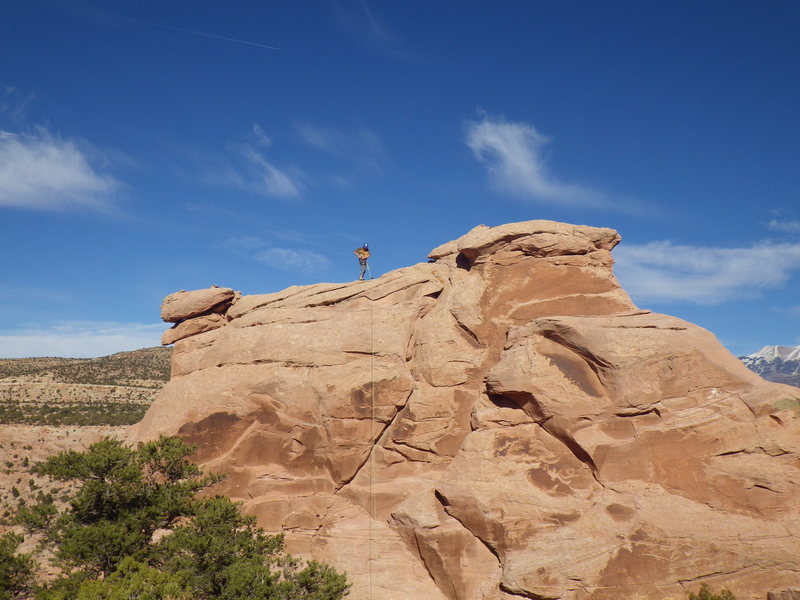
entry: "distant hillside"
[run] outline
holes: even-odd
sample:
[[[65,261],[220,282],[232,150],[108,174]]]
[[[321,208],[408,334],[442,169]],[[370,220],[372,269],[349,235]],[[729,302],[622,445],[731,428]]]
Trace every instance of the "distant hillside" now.
[[[62,383],[75,383],[101,385],[141,386],[143,382],[160,382],[153,385],[160,387],[169,380],[171,348],[153,347],[127,352],[122,352],[104,357],[88,359],[49,358],[0,359],[0,379],[22,377],[45,380]]]
[[[766,346],[757,352],[740,358],[748,368],[762,376],[766,380],[800,387],[800,346]]]
[[[171,348],[158,347],[119,353],[104,357],[89,359],[44,358],[0,359],[0,501],[10,506],[31,500],[42,491],[53,491],[51,482],[31,471],[34,464],[57,452],[69,449],[81,450],[106,437],[120,438],[131,424],[139,421],[159,391],[169,379]],[[3,530],[3,519],[10,515],[0,511],[0,534]]]
[[[48,358],[0,359],[0,423],[38,425],[127,425],[138,421],[159,391],[169,379],[171,349],[158,347],[118,353],[105,357],[89,359]]]

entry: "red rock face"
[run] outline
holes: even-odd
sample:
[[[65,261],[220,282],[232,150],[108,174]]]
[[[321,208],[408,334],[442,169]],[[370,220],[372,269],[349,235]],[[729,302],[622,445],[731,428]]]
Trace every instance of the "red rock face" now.
[[[683,598],[702,581],[734,590],[739,598],[764,597],[766,590],[794,585],[800,564],[798,440],[800,432],[800,389],[764,382],[725,350],[708,331],[675,318],[637,309],[613,277],[611,252],[620,239],[614,230],[533,221],[490,228],[481,226],[431,252],[432,262],[398,270],[371,281],[293,287],[278,293],[240,297],[204,290],[180,294],[182,306],[209,305],[206,312],[177,318],[172,378],[141,423],[130,430],[131,441],[175,433],[199,445],[198,462],[229,475],[218,490],[242,502],[267,530],[285,530],[291,552],[329,562],[346,571],[353,583],[351,599],[476,600],[520,598],[602,600]]]

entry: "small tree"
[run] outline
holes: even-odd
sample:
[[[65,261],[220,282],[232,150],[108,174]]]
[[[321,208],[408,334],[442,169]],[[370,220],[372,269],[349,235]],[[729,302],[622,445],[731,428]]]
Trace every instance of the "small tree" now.
[[[268,535],[255,525],[255,518],[242,514],[238,505],[223,497],[197,498],[197,492],[220,480],[219,476],[202,474],[198,467],[185,459],[194,449],[178,438],[165,437],[132,449],[113,439],[95,443],[85,452],[68,451],[59,454],[36,466],[36,472],[69,483],[70,493],[66,507],[58,508],[51,497],[41,493],[37,503],[20,511],[18,518],[32,530],[40,532],[64,574],[36,593],[39,600],[112,600],[132,598],[157,600],[210,599],[232,600],[244,597],[255,600],[339,600],[345,596],[349,587],[344,576],[327,566],[312,562],[304,566],[284,552],[283,536]],[[160,529],[165,535],[153,536]]]
[[[120,561],[116,570],[105,580],[92,580],[83,582],[76,591],[76,596],[63,596],[65,598],[75,597],[79,600],[130,600],[134,597],[138,600],[193,600],[193,596],[175,575],[163,572],[128,557]]]
[[[10,532],[0,536],[0,600],[13,600],[24,597],[29,590],[34,564],[30,555],[17,553],[18,548],[23,539],[20,535]]]
[[[197,466],[184,459],[193,450],[179,439],[163,437],[158,441],[141,445],[138,449],[128,448],[118,441],[108,439],[94,444],[85,452],[68,451],[57,454],[35,467],[34,471],[60,481],[70,482],[75,490],[70,499],[66,510],[58,511],[50,496],[40,496],[36,505],[20,510],[19,519],[31,529],[44,532],[46,543],[52,547],[58,566],[67,571],[79,571],[85,576],[103,578],[112,572],[119,561],[128,555],[139,559],[146,554],[154,532],[160,528],[170,528],[181,518],[191,514],[195,504],[194,494],[219,478],[202,476]]]

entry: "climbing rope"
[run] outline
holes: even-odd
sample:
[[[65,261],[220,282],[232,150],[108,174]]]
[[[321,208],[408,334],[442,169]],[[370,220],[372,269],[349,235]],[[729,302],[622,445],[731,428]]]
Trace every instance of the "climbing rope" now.
[[[372,545],[373,535],[373,521],[375,514],[375,502],[373,490],[374,478],[374,448],[373,441],[375,421],[375,388],[374,365],[374,325],[373,302],[370,298],[370,364],[371,398],[370,441],[371,444],[369,458],[369,526],[368,533],[369,541],[368,550],[369,554],[368,558],[369,598],[373,599],[372,573],[373,561],[373,549]]]

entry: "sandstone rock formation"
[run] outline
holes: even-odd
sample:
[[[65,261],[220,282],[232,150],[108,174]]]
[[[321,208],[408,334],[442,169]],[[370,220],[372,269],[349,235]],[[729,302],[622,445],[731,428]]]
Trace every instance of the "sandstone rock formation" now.
[[[229,474],[218,490],[239,499],[267,530],[286,531],[289,551],[333,563],[349,573],[353,600],[682,599],[703,582],[732,589],[740,600],[765,597],[766,591],[796,585],[800,568],[799,389],[763,381],[724,349],[709,332],[679,319],[637,309],[613,276],[611,250],[621,239],[614,230],[531,220],[492,228],[482,226],[430,252],[431,262],[394,271],[372,281],[292,287],[277,293],[236,297],[231,292],[204,312],[173,311],[187,335],[175,340],[172,378],[143,420],[129,432],[131,441],[175,433],[199,445],[197,460],[207,468]],[[205,290],[180,294],[187,307],[206,298]]]
[[[163,321],[176,323],[202,315],[226,310],[232,302],[236,294],[231,288],[220,288],[216,285],[211,288],[189,292],[182,290],[166,297],[161,305],[161,317]]]

